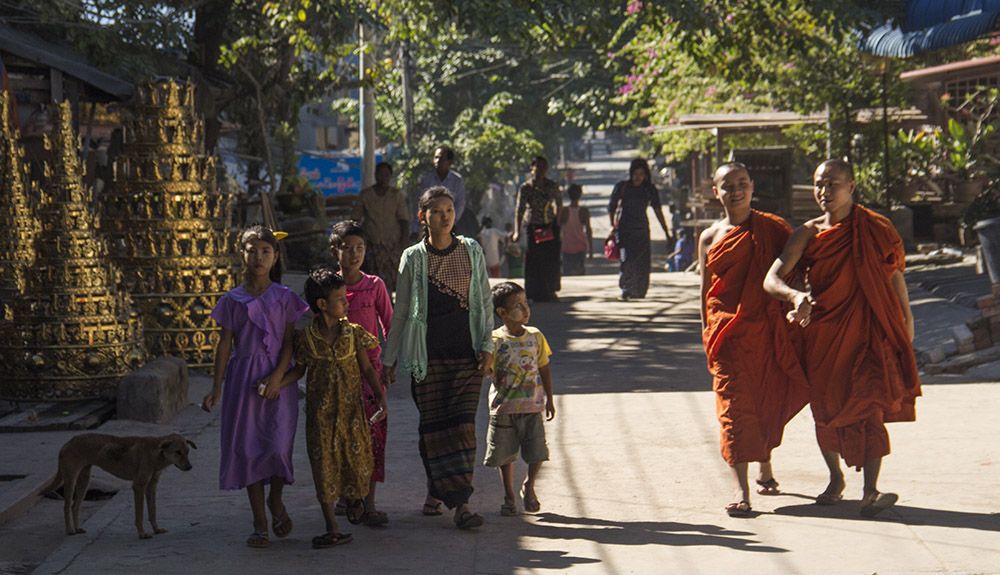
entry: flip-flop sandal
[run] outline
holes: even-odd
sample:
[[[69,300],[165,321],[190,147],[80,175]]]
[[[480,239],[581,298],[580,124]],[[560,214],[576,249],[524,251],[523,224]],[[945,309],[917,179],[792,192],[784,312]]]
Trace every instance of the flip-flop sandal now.
[[[866,504],[862,505],[860,512],[861,516],[867,518],[873,518],[883,511],[893,506],[898,500],[898,495],[893,493],[876,493],[875,497],[869,498],[870,502]]]
[[[386,513],[378,510],[372,510],[365,513],[363,517],[363,523],[369,527],[383,527],[387,525],[389,521]]]
[[[755,480],[758,486],[757,493],[761,495],[769,496],[778,495],[781,493],[779,489],[779,484],[773,477],[765,481]]]
[[[346,508],[345,513],[346,517],[351,524],[358,525],[362,523],[367,513],[367,508],[364,499],[358,499],[349,503]]]
[[[282,516],[273,518],[272,523],[272,530],[276,537],[281,538],[285,538],[292,532],[293,526],[292,520],[288,514],[286,509],[282,515]]]
[[[741,501],[739,502],[735,502],[728,504],[725,508],[726,513],[731,517],[742,518],[752,517],[752,508],[749,502],[745,501]]]
[[[525,512],[538,512],[540,509],[540,503],[536,496],[532,495],[530,497],[526,495],[526,491],[524,485],[522,484],[520,495],[522,499]]]
[[[422,514],[425,516],[439,516],[443,514],[442,508],[442,502],[438,501],[438,502],[434,504],[424,503],[422,510]]]
[[[483,518],[479,514],[464,510],[455,522],[456,526],[460,529],[470,529],[482,526],[484,522]]]
[[[515,504],[512,502],[505,502],[500,509],[500,515],[506,517],[511,517],[517,515],[517,510]]]
[[[246,541],[246,546],[253,548],[265,548],[269,547],[270,543],[267,533],[255,532],[250,535]]]
[[[312,538],[312,547],[315,549],[323,549],[352,542],[353,538],[350,533],[328,533]]]
[[[836,504],[840,502],[843,498],[843,493],[829,493],[825,492],[820,494],[816,497],[815,504],[825,506],[831,506]]]

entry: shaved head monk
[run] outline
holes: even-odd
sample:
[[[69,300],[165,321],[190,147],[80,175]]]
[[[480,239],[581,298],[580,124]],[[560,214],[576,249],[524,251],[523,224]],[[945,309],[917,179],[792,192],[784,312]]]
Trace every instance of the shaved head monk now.
[[[920,395],[920,383],[912,347],[914,324],[904,277],[904,253],[902,240],[888,219],[854,203],[855,182],[851,164],[837,159],[820,163],[814,174],[814,196],[824,214],[796,229],[782,253],[770,268],[764,286],[772,296],[793,305],[787,319],[803,328],[803,364],[809,384],[811,405],[818,442],[830,473],[830,484],[817,498],[817,504],[833,505],[842,499],[845,483],[839,460],[842,456],[847,465],[865,471],[861,515],[870,518],[894,504],[898,497],[891,493],[879,493],[877,484],[882,458],[891,452],[885,422],[915,421],[915,398]],[[798,267],[805,275],[807,290],[792,287],[782,279]]]
[[[721,426],[721,451],[733,474],[738,489],[736,500],[725,507],[727,513],[738,518],[751,515],[748,462],[760,462],[757,492],[765,496],[779,493],[770,462],[772,450],[780,444],[785,425],[807,403],[808,389],[796,350],[789,341],[789,328],[781,304],[767,296],[762,286],[767,270],[780,253],[791,233],[791,227],[779,217],[751,209],[753,183],[746,167],[738,162],[720,166],[715,173],[713,191],[725,210],[726,216],[701,233],[698,252],[702,281],[702,317],[703,339],[716,398],[717,415]]]

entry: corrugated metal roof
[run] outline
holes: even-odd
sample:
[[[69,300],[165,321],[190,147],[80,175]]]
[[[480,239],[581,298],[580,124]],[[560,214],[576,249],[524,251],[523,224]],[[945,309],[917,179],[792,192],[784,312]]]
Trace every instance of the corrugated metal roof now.
[[[906,14],[906,20],[902,27],[903,31],[917,31],[950,21],[956,17],[970,15],[976,12],[1000,12],[1000,0],[911,0],[907,3]]]
[[[59,70],[119,99],[125,99],[131,96],[133,91],[132,84],[94,68],[80,55],[48,42],[33,34],[15,29],[0,23],[0,49],[26,59]]]
[[[888,23],[873,30],[862,41],[862,50],[875,55],[890,57],[908,57],[922,53],[969,42],[994,31],[1000,14],[999,10],[994,12],[980,12],[966,15],[922,29],[906,32],[892,23]]]

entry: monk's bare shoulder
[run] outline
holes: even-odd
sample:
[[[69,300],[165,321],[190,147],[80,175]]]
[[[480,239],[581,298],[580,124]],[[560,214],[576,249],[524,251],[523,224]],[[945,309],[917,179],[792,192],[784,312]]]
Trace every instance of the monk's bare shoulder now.
[[[699,243],[703,250],[707,252],[717,240],[724,227],[723,220],[718,220],[701,232],[699,239]]]
[[[793,230],[786,246],[786,252],[794,253],[797,255],[801,254],[812,239],[816,236],[819,231],[819,225],[824,219],[821,217],[806,222]]]

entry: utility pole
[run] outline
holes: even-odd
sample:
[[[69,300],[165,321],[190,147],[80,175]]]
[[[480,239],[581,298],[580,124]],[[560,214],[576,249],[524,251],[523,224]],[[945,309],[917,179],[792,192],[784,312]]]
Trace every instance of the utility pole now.
[[[413,101],[411,71],[410,48],[409,41],[404,40],[400,45],[400,51],[399,60],[401,68],[401,80],[402,102],[404,117],[404,145],[408,152],[412,149],[414,122]]]
[[[369,37],[363,17],[359,22],[359,30],[360,52],[359,65],[361,85],[360,90],[360,145],[362,157],[362,189],[374,185],[375,149],[375,119],[374,88],[371,84],[372,56],[377,44],[374,30],[372,30]]]

